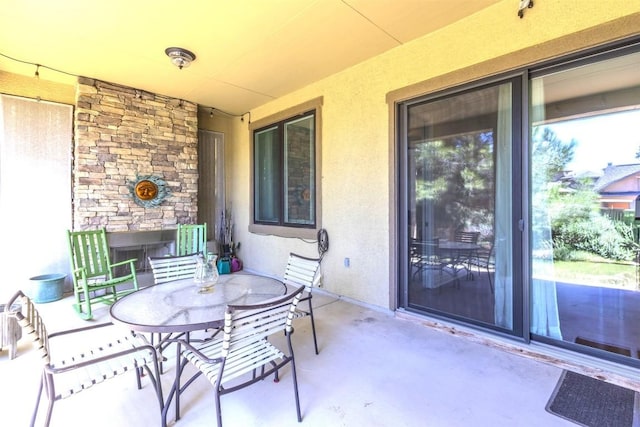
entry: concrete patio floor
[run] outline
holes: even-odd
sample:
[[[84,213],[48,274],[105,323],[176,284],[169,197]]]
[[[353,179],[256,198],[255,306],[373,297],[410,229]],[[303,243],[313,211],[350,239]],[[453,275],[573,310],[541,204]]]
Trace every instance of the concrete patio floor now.
[[[288,367],[282,372],[280,383],[265,381],[222,397],[223,422],[225,426],[265,426],[348,427],[395,426],[415,427],[436,426],[567,426],[576,425],[546,412],[545,406],[561,374],[561,369],[394,317],[392,313],[368,308],[318,291],[314,297],[320,354],[314,355],[309,319],[296,319],[294,339],[303,422],[297,424],[290,371]],[[136,390],[134,375],[125,375],[55,404],[51,426],[148,426],[160,424],[159,408],[151,385],[143,378],[143,390]],[[2,408],[1,424],[8,426],[27,426],[35,403],[40,365],[27,339],[20,340],[17,359],[9,360],[6,349],[0,352],[0,400]],[[169,425],[184,426],[215,425],[215,412],[211,385],[200,377],[182,397],[182,418],[176,423],[171,412]],[[87,322],[79,319],[71,308],[71,297],[37,306],[50,332],[109,321],[108,306],[97,307],[94,321]],[[167,395],[174,375],[175,353],[169,351],[163,379],[163,389]],[[42,405],[38,425],[42,425],[44,409]]]

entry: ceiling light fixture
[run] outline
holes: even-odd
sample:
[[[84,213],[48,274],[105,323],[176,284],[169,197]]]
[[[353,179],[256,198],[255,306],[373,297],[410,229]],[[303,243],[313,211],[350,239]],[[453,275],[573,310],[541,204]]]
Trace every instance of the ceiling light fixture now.
[[[195,54],[185,49],[178,47],[170,47],[165,50],[166,55],[170,57],[172,63],[180,69],[184,68],[189,66],[191,62],[195,60],[196,58]]]

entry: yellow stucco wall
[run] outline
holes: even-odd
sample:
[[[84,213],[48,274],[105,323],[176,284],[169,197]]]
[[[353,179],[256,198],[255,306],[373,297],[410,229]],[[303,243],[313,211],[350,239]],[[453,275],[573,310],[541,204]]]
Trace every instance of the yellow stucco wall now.
[[[269,103],[252,111],[252,119],[256,120],[320,96],[324,97],[322,139],[322,226],[329,231],[330,248],[322,264],[323,286],[329,291],[382,307],[392,307],[395,270],[394,239],[394,191],[393,123],[388,102],[476,79],[485,75],[507,70],[640,32],[640,1],[616,0],[603,1],[597,0],[568,1],[564,0],[540,0],[519,19],[517,15],[517,1],[506,0],[430,35],[398,47],[384,54]],[[241,256],[248,268],[268,274],[281,275],[289,251],[313,256],[318,253],[314,244],[298,240],[251,234],[246,230],[250,217],[250,135],[246,123],[233,121],[234,144],[227,149],[233,151],[231,192],[230,198],[238,224],[236,239],[242,242]],[[344,257],[350,258],[350,267],[344,267]]]
[[[29,98],[55,102],[72,105],[75,105],[75,84],[67,84],[57,83],[43,79],[39,79],[34,77],[29,77],[6,72],[0,70],[0,92],[4,94],[19,96]]]
[[[332,292],[383,307],[390,307],[395,273],[394,228],[395,185],[393,123],[390,107],[396,101],[469,81],[617,39],[640,33],[640,0],[537,0],[533,9],[527,9],[523,20],[517,17],[517,0],[504,0],[491,7],[430,35],[398,47],[384,54],[251,111],[252,120],[257,120],[318,97],[323,96],[322,157],[322,226],[329,231],[330,248],[322,264],[323,286]],[[201,127],[225,133],[228,200],[236,221],[236,240],[242,243],[240,254],[248,269],[281,277],[289,251],[311,256],[318,255],[315,244],[298,240],[251,234],[247,231],[250,218],[250,137],[247,118],[214,117],[211,121],[204,113],[199,118]],[[5,93],[70,104],[74,104],[75,86],[57,84],[32,78],[0,72],[0,86]],[[345,257],[350,258],[350,267],[343,266]]]

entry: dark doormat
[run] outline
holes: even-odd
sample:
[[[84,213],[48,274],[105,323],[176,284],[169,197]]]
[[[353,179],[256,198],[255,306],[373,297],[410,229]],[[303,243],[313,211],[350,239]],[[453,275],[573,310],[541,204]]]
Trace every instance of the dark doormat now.
[[[634,407],[635,391],[569,371],[564,371],[545,409],[551,413],[580,425],[590,427],[632,427],[634,419]]]

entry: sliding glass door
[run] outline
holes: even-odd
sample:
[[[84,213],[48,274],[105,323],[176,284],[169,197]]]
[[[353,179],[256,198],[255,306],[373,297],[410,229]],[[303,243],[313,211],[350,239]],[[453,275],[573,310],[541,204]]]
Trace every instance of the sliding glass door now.
[[[514,191],[514,171],[520,173],[520,149],[513,143],[515,133],[519,131],[521,111],[517,106],[520,99],[521,79],[515,78],[453,94],[404,104],[400,111],[406,131],[404,141],[404,178],[406,182],[407,235],[402,239],[405,263],[403,301],[409,309],[424,311],[519,334],[521,330],[521,289],[515,285],[514,254],[514,229],[517,225],[512,206],[519,206],[519,192]]]
[[[622,54],[612,52],[608,54],[547,68],[533,73],[530,83],[531,103],[530,113],[531,211],[531,244],[532,308],[531,331],[533,338],[609,358],[629,357],[637,359],[639,354],[640,286],[638,227],[640,220],[640,67],[640,54],[637,50]]]
[[[406,309],[452,320],[640,367],[640,332],[637,326],[640,321],[640,72],[640,43],[590,53],[526,70],[519,76],[465,86],[398,104],[399,195],[399,257],[402,261],[399,277],[399,305]]]

